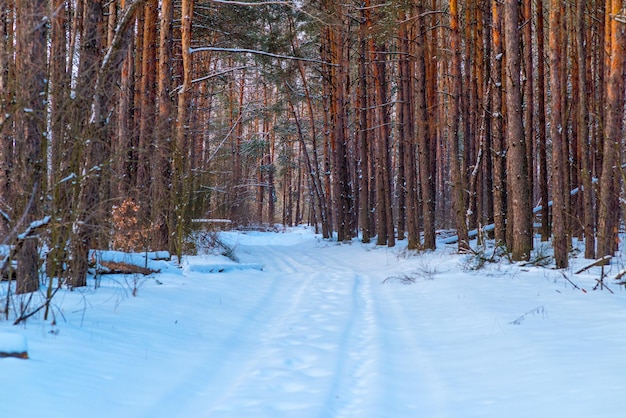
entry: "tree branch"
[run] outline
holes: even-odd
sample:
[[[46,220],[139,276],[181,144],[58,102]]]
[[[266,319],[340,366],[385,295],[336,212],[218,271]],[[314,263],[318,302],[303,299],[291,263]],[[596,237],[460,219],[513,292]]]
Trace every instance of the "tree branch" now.
[[[211,51],[223,52],[236,53],[246,53],[267,56],[274,58],[281,59],[309,62],[328,65],[333,66],[338,66],[338,64],[330,63],[322,60],[278,54],[257,50],[248,49],[244,48],[226,48],[214,47],[206,46],[208,47],[190,48],[190,53],[202,52]]]

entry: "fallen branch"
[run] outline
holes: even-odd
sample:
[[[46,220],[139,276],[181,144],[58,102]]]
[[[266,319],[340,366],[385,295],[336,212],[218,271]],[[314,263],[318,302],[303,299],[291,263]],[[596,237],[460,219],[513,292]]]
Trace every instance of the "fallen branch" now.
[[[621,271],[614,277],[614,280],[620,280],[625,274],[626,276],[626,269],[625,269]]]
[[[545,317],[546,313],[544,306],[540,306],[538,307],[533,309],[525,313],[510,323],[511,324],[515,325],[519,325],[525,320],[527,316],[532,315],[537,315],[539,314],[543,316],[541,317]]]
[[[593,289],[594,291],[597,290],[598,286],[600,286],[600,290],[605,289],[606,289],[611,293],[613,294],[614,292],[604,283],[603,279],[595,279],[597,283],[594,287]]]
[[[585,293],[587,293],[587,291],[585,289],[581,288],[578,286],[568,278],[566,274],[561,271],[561,274],[565,280],[569,282],[575,289],[580,290]]]
[[[43,309],[49,306],[50,302],[58,291],[62,288],[60,286],[55,288],[51,295],[46,299],[45,303],[44,303],[34,310],[27,313],[23,313],[14,321],[13,325],[18,325],[19,323],[24,321],[31,317]]]
[[[16,235],[16,243],[12,246],[11,250],[7,256],[2,261],[2,265],[0,268],[0,277],[5,277],[10,278],[11,260],[15,259],[16,256],[24,245],[25,240],[32,236],[33,233],[40,228],[48,224],[50,220],[50,216],[46,216],[46,217],[40,220],[34,222],[29,225],[23,233]]]
[[[606,262],[610,261],[612,257],[611,255],[607,255],[603,257],[599,259],[598,259],[576,271],[575,274],[579,274],[595,266],[604,265],[606,264]]]

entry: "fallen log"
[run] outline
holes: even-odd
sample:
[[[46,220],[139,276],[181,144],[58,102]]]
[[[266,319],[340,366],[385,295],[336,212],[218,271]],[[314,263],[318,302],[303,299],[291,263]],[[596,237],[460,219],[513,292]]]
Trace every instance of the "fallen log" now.
[[[99,274],[140,274],[147,275],[161,272],[158,270],[154,270],[149,268],[143,267],[128,263],[122,262],[104,261],[100,261],[96,267],[96,272]]]
[[[611,260],[612,256],[608,255],[607,255],[603,257],[599,259],[598,259],[576,271],[575,274],[579,274],[595,266],[604,265],[605,265]]]
[[[21,335],[17,334],[9,333],[0,333],[0,358],[14,358],[29,359],[27,347],[26,338]]]

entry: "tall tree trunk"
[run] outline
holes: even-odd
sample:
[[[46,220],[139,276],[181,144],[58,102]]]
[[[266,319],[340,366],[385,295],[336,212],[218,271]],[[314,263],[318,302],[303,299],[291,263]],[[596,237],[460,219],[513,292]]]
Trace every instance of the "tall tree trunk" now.
[[[424,105],[425,96],[420,99],[414,100],[414,83],[415,63],[411,55],[409,40],[411,29],[406,21],[406,14],[402,11],[399,16],[401,23],[399,27],[399,50],[400,54],[399,61],[399,87],[398,91],[399,105],[399,140],[403,145],[403,150],[399,152],[400,163],[404,168],[404,183],[405,195],[405,202],[399,201],[399,222],[402,218],[401,211],[404,205],[408,237],[408,249],[417,249],[420,245],[419,214],[418,187],[419,187],[416,160],[415,127],[415,119],[414,104]],[[424,96],[423,88],[416,93]],[[400,222],[398,228],[398,236],[400,239]],[[421,132],[426,133],[422,126]],[[422,51],[422,61],[423,66],[423,48]],[[421,77],[425,76],[422,71]]]
[[[459,152],[460,130],[460,103],[462,92],[461,67],[461,43],[459,25],[459,13],[457,0],[450,0],[451,33],[452,69],[451,67],[452,85],[452,108],[450,112],[451,124],[449,136],[450,144],[450,151],[451,177],[453,193],[453,208],[455,217],[458,239],[458,247],[459,251],[466,251],[469,247],[469,238],[465,214],[465,191],[463,186],[463,182],[461,169],[462,165],[462,157]]]
[[[6,236],[10,231],[11,193],[11,184],[10,180],[13,161],[13,140],[9,132],[9,106],[14,100],[15,86],[11,85],[11,80],[14,80],[14,45],[12,9],[9,0],[0,0],[0,212],[0,236]]]
[[[371,47],[371,57],[373,72],[373,78],[375,94],[374,107],[377,114],[378,130],[376,156],[377,174],[376,178],[377,190],[377,212],[379,216],[379,236],[377,240],[378,245],[386,244],[390,247],[395,246],[395,232],[392,205],[390,149],[389,117],[387,107],[387,94],[386,59],[385,48],[373,41]]]
[[[151,168],[150,194],[153,206],[152,213],[153,234],[152,243],[155,249],[169,249],[170,232],[168,219],[172,217],[171,209],[167,203],[171,187],[172,175],[171,159],[173,148],[173,135],[172,122],[175,118],[171,95],[172,85],[172,47],[173,37],[172,30],[174,15],[174,8],[172,0],[161,0],[161,13],[159,47],[159,57],[157,71],[157,84],[158,114],[154,141],[155,145],[154,153],[150,157],[152,161]]]
[[[435,222],[435,205],[434,186],[436,173],[432,169],[431,147],[430,141],[431,129],[430,118],[428,109],[426,53],[425,27],[423,14],[424,8],[421,2],[418,2],[417,9],[418,20],[417,25],[417,34],[415,48],[415,81],[416,85],[415,98],[415,104],[417,128],[417,138],[419,153],[419,176],[422,204],[423,230],[424,236],[422,245],[424,249],[435,249],[436,245]]]
[[[315,171],[311,173],[311,180],[316,198],[322,229],[322,234],[323,238],[330,238],[331,234],[331,227],[329,218],[328,197],[324,192],[322,180],[320,173],[321,169],[319,163],[320,161],[318,153],[318,132],[316,127],[315,112],[305,68],[302,61],[298,61],[298,68],[303,86],[310,125],[312,150],[313,160],[309,166]],[[293,42],[292,46],[295,50],[295,45]]]
[[[141,77],[139,85],[141,109],[139,123],[139,128],[137,164],[137,196],[143,213],[141,217],[144,224],[150,214],[151,206],[149,190],[151,181],[150,176],[150,170],[151,156],[155,154],[154,145],[154,133],[156,109],[156,74],[157,64],[156,60],[158,47],[157,36],[158,10],[158,0],[146,0],[144,8],[143,45],[141,64],[142,66]]]
[[[538,76],[537,83],[538,108],[537,112],[538,118],[538,160],[539,178],[538,176],[540,200],[542,204],[541,217],[541,240],[545,242],[549,240],[551,231],[548,183],[547,146],[546,117],[547,113],[546,104],[545,55],[544,38],[544,11],[543,4],[544,0],[537,0],[537,55],[538,53],[537,72]]]
[[[51,6],[55,12],[51,20],[50,39],[50,56],[55,58],[49,61],[50,84],[49,88],[50,112],[50,130],[48,148],[51,158],[49,178],[50,182],[47,192],[52,198],[51,205],[52,219],[50,235],[50,249],[46,257],[46,273],[49,278],[62,277],[65,266],[67,253],[65,247],[71,231],[69,227],[71,217],[70,192],[63,179],[71,175],[69,160],[71,150],[67,135],[67,131],[69,108],[69,74],[67,70],[67,56],[68,48],[66,28],[68,21],[68,13],[65,0],[55,0]]]
[[[523,112],[526,152],[526,156],[528,171],[528,192],[529,204],[531,208],[534,204],[534,170],[531,169],[535,166],[535,148],[534,144],[535,136],[535,125],[534,117],[535,113],[534,98],[535,94],[534,89],[534,60],[532,44],[532,6],[533,0],[523,0],[522,6],[523,26],[523,36],[520,40],[523,46],[524,74],[525,74],[523,86],[524,104]],[[531,235],[534,235],[534,229],[531,229]]]
[[[42,214],[41,198],[44,167],[45,163],[43,150],[45,146],[43,141],[46,123],[44,99],[46,68],[46,42],[47,38],[46,27],[40,24],[46,14],[46,0],[17,0],[16,5],[16,105],[16,130],[15,143],[18,168],[15,173],[17,195],[15,219],[23,219],[23,225],[14,225],[19,228],[25,228]],[[21,294],[36,291],[39,287],[39,239],[31,238],[26,240],[18,257],[16,293]]]
[[[483,36],[484,51],[483,62],[483,72],[484,136],[485,140],[483,145],[484,155],[484,171],[483,175],[484,183],[484,202],[485,224],[490,224],[494,222],[493,169],[493,160],[492,156],[493,142],[493,99],[492,89],[497,88],[492,83],[491,79],[492,75],[492,70],[491,66],[492,58],[492,9],[490,0],[483,0],[483,27],[485,28]]]
[[[347,92],[349,85],[349,57],[347,49],[346,35],[343,24],[339,27],[332,26],[328,30],[331,62],[334,64],[331,70],[330,101],[331,135],[330,135],[332,155],[333,198],[336,210],[337,237],[338,241],[348,241],[352,239],[353,205],[348,156],[348,110],[349,96]],[[341,18],[345,18],[341,12]]]
[[[507,245],[506,232],[506,223],[507,209],[506,205],[507,197],[507,190],[505,181],[506,171],[506,151],[504,142],[504,131],[502,75],[502,62],[503,58],[502,35],[502,27],[503,23],[502,6],[498,0],[493,0],[492,14],[493,20],[493,34],[492,38],[493,44],[493,87],[492,91],[493,99],[493,151],[492,155],[493,165],[494,221],[495,226],[494,233],[495,240],[498,245]]]
[[[361,12],[361,18],[359,30],[359,46],[358,89],[357,100],[359,132],[358,136],[359,144],[359,161],[358,170],[359,186],[359,220],[361,227],[361,238],[363,243],[368,243],[371,241],[372,229],[372,225],[370,221],[370,174],[369,170],[370,164],[369,157],[372,138],[371,137],[371,126],[368,109],[370,101],[368,88],[367,57],[367,35],[370,11],[369,6],[369,0],[365,0]]]
[[[551,106],[551,137],[553,146],[552,159],[552,182],[553,198],[552,213],[553,241],[555,261],[557,268],[564,268],[568,266],[568,240],[566,224],[566,201],[568,192],[565,188],[566,164],[566,157],[562,152],[564,139],[563,134],[564,129],[562,111],[562,100],[563,88],[561,84],[561,71],[562,59],[561,52],[562,38],[560,21],[564,15],[564,8],[561,1],[552,0],[549,16],[550,78]]]
[[[583,228],[585,243],[585,258],[591,259],[595,259],[595,242],[594,227],[593,190],[591,166],[590,161],[590,131],[588,111],[589,109],[588,103],[587,78],[587,55],[585,45],[585,6],[587,2],[584,0],[577,0],[576,19],[576,52],[578,56],[579,78],[578,113],[577,118],[581,165],[582,190],[583,206]]]
[[[512,223],[511,251],[512,259],[516,261],[529,259],[532,248],[532,236],[531,201],[529,197],[529,171],[527,165],[527,154],[522,117],[522,96],[520,79],[521,65],[520,37],[518,28],[519,14],[519,5],[517,0],[505,0],[505,39],[507,63],[507,141],[508,145],[507,160],[507,175],[512,205],[508,221]]]
[[[182,25],[181,32],[182,38],[181,45],[183,65],[183,82],[178,94],[178,110],[176,124],[176,141],[173,159],[173,168],[174,186],[172,187],[174,207],[173,231],[174,237],[173,248],[180,262],[182,256],[184,235],[189,221],[187,218],[190,196],[185,174],[187,165],[185,155],[188,144],[187,138],[190,115],[190,101],[192,82],[192,56],[191,52],[192,24],[194,5],[194,0],[183,0],[181,13]]]
[[[625,51],[626,37],[626,25],[615,18],[622,13],[622,0],[610,0],[610,29],[611,43],[608,73],[607,92],[606,133],[603,150],[602,176],[600,180],[600,191],[598,233],[598,256],[613,255],[617,248],[620,204],[619,200],[621,191],[622,163],[619,157],[623,148],[624,94],[624,87],[626,83],[626,55]]]

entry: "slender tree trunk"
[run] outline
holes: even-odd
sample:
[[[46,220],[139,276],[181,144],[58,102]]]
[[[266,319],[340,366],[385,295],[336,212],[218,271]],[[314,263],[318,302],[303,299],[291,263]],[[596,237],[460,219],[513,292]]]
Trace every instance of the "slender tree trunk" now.
[[[172,45],[173,39],[172,30],[174,15],[174,8],[172,0],[161,0],[161,13],[159,47],[159,57],[157,71],[157,81],[158,115],[156,123],[154,155],[150,157],[152,161],[151,170],[151,180],[150,184],[153,209],[152,213],[153,235],[152,242],[155,249],[170,249],[170,242],[169,220],[173,215],[167,203],[172,181],[172,173],[171,160],[173,144],[173,137],[172,122],[174,118],[173,102],[171,97],[172,81]]]
[[[523,84],[524,105],[523,110],[524,127],[526,151],[526,156],[528,171],[528,192],[529,204],[531,208],[534,204],[534,184],[535,184],[533,167],[535,167],[535,148],[534,144],[535,138],[535,122],[534,117],[535,113],[534,98],[534,60],[532,44],[532,6],[533,0],[523,0],[522,7],[522,14],[523,36],[520,40],[523,47],[524,72],[525,76]],[[534,229],[531,229],[531,236],[534,235]]]
[[[491,64],[492,60],[491,56],[492,52],[492,8],[489,0],[483,1],[483,26],[485,28],[483,39],[484,48],[483,65],[483,74],[484,132],[484,172],[483,176],[484,182],[484,189],[485,223],[490,224],[494,222],[493,170],[493,160],[492,156],[493,142],[493,120],[492,116],[493,110],[493,97],[492,90],[494,87],[491,80],[492,74]]]
[[[518,0],[505,0],[505,39],[507,62],[507,141],[508,145],[507,160],[507,175],[512,205],[508,221],[512,223],[512,233],[511,251],[512,259],[516,261],[529,259],[532,248],[532,236],[531,201],[529,197],[529,173],[527,165],[527,153],[523,126],[522,97],[520,77],[521,65],[520,37],[518,27],[519,16],[520,12]]]
[[[415,80],[416,84],[415,99],[415,104],[417,128],[417,137],[419,153],[419,177],[422,203],[423,229],[424,236],[422,245],[424,249],[435,249],[436,245],[435,222],[435,205],[434,186],[436,173],[432,169],[430,138],[431,132],[431,124],[428,108],[427,87],[426,46],[424,17],[422,17],[424,9],[422,4],[418,2],[417,9],[418,20],[417,25],[417,34],[415,48]]]
[[[505,169],[506,165],[506,151],[504,143],[504,125],[502,91],[502,62],[503,58],[502,37],[502,27],[503,21],[502,10],[502,6],[498,0],[493,0],[492,14],[493,18],[493,34],[492,38],[493,44],[493,87],[492,91],[493,99],[493,151],[492,155],[493,165],[494,215],[494,222],[495,226],[494,233],[495,240],[498,245],[506,245],[506,220],[507,212],[506,203],[507,199],[506,194],[507,190],[505,180],[506,173]]]
[[[65,0],[55,0],[52,5],[55,12],[51,20],[50,39],[50,55],[55,58],[49,61],[50,84],[49,88],[50,112],[50,130],[48,150],[51,156],[51,162],[49,175],[50,183],[47,191],[52,198],[51,206],[52,218],[50,237],[50,249],[46,257],[46,273],[49,278],[62,277],[67,254],[65,247],[71,231],[68,226],[71,218],[70,192],[62,180],[70,177],[69,162],[70,152],[67,134],[69,107],[69,75],[67,69],[67,52],[68,48],[66,28],[68,21],[68,13]]]
[[[546,84],[545,75],[545,57],[544,15],[543,0],[537,0],[537,51],[538,55],[537,70],[538,77],[537,82],[537,86],[538,108],[537,112],[538,118],[538,148],[539,188],[540,200],[542,204],[541,217],[542,224],[541,229],[541,240],[545,242],[549,240],[551,231],[550,220],[548,181],[547,146],[546,117],[547,113],[545,88]]]
[[[305,93],[306,104],[310,122],[312,151],[313,159],[311,163],[311,169],[313,169],[311,181],[314,187],[316,198],[319,206],[318,210],[320,217],[320,221],[322,225],[322,234],[323,238],[330,238],[331,234],[331,227],[328,214],[329,210],[328,208],[327,197],[324,192],[320,171],[317,139],[318,135],[315,118],[315,111],[310,91],[304,66],[300,60],[298,66]]]
[[[368,243],[371,241],[372,227],[370,220],[370,192],[369,182],[370,174],[369,170],[370,164],[369,157],[370,153],[371,133],[371,126],[368,109],[370,102],[368,91],[367,56],[367,30],[369,18],[369,0],[365,0],[361,12],[361,20],[359,30],[359,40],[358,101],[359,145],[359,163],[358,167],[359,189],[359,206],[360,210],[359,219],[361,227],[361,238],[363,243]]]
[[[452,89],[452,108],[450,112],[451,123],[450,132],[450,153],[451,177],[453,193],[453,203],[458,239],[458,247],[459,251],[466,251],[469,247],[469,238],[465,214],[465,189],[464,191],[461,169],[462,165],[462,158],[459,151],[460,115],[460,101],[462,93],[461,66],[461,49],[459,25],[458,0],[450,0],[451,32],[451,50],[453,55],[451,73],[453,86]]]
[[[46,65],[46,45],[47,35],[45,25],[40,24],[46,14],[46,2],[42,0],[17,0],[16,5],[16,97],[17,107],[15,124],[16,128],[15,144],[19,170],[15,172],[17,195],[15,219],[23,218],[23,225],[14,225],[19,228],[25,228],[33,221],[39,218],[42,213],[41,201],[45,161],[42,149],[46,149],[43,141],[46,123],[44,100]],[[21,294],[36,291],[39,287],[39,264],[39,239],[27,239],[18,255],[16,294]]]
[[[606,133],[603,150],[602,176],[600,180],[600,192],[598,230],[598,256],[613,255],[617,248],[620,204],[619,200],[622,181],[622,175],[621,162],[619,157],[623,148],[624,94],[624,87],[626,83],[626,55],[625,51],[626,37],[626,24],[618,21],[615,17],[623,13],[622,0],[609,0],[611,6],[609,11],[610,21],[609,25],[611,40],[607,88]]]
[[[173,168],[174,186],[172,190],[174,195],[172,199],[174,203],[174,250],[180,262],[182,254],[183,240],[188,221],[187,217],[190,199],[188,186],[185,182],[186,165],[184,160],[187,147],[188,124],[190,119],[190,101],[192,82],[192,57],[191,52],[192,24],[194,5],[194,0],[183,0],[181,13],[182,19],[181,33],[182,37],[181,45],[183,65],[183,82],[178,94],[178,111],[176,123],[176,142],[173,160]]]
[[[399,80],[400,85],[398,92],[400,121],[399,126],[400,140],[404,147],[399,153],[399,162],[404,168],[403,176],[404,180],[405,202],[399,202],[400,211],[404,205],[408,237],[408,249],[417,249],[420,245],[419,214],[418,187],[419,188],[416,160],[415,127],[414,94],[415,87],[414,85],[415,63],[411,55],[409,40],[411,29],[407,23],[401,23],[399,29],[399,48],[400,54],[398,66],[400,75]],[[399,16],[401,22],[406,21],[406,15],[403,11]],[[421,97],[421,101],[417,101],[417,105],[424,105],[425,97]],[[400,223],[398,229],[398,238],[400,238]],[[424,95],[423,89],[416,93]],[[397,216],[402,220],[402,211]],[[421,60],[423,66],[423,48]],[[421,132],[425,133],[423,127]],[[422,71],[422,80],[424,75]]]
[[[157,36],[158,10],[158,0],[147,0],[144,9],[143,46],[141,63],[142,67],[139,87],[140,91],[141,107],[139,126],[137,173],[137,185],[138,199],[143,212],[142,219],[145,223],[145,216],[150,216],[151,204],[149,194],[151,180],[150,175],[151,156],[155,154],[154,144],[156,105],[156,84],[157,64],[156,60],[158,47]]]
[[[13,94],[16,86],[11,85],[11,80],[14,80],[14,39],[13,35],[12,8],[9,0],[0,0],[0,212],[0,236],[5,237],[10,231],[10,218],[11,206],[9,202],[12,200],[10,179],[13,161],[13,141],[9,131],[9,106],[14,101]]]
[[[353,207],[348,155],[348,112],[349,96],[347,92],[349,85],[349,58],[346,39],[347,35],[342,27],[332,27],[328,30],[331,61],[334,65],[331,70],[330,112],[331,130],[332,169],[334,197],[337,229],[337,241],[348,241],[352,239]]]
[[[97,169],[100,156],[96,152],[95,148],[99,148],[103,139],[100,129],[101,103],[96,103],[96,84],[101,61],[102,35],[104,19],[101,1],[83,1],[82,30],[80,36],[80,62],[78,66],[78,75],[75,105],[84,112],[79,125],[81,140],[79,147],[83,150],[77,156],[83,164],[79,173],[84,176],[78,191],[78,196],[74,198],[78,203],[73,229],[76,233],[72,240],[72,261],[69,266],[70,287],[85,287],[88,264],[88,250],[94,247],[97,231],[96,225],[101,224],[103,208],[99,204],[99,191],[100,179]],[[84,111],[84,109],[91,109],[91,114]]]
[[[551,126],[551,137],[553,146],[552,159],[552,188],[553,192],[552,219],[554,255],[557,268],[564,268],[568,266],[568,240],[566,224],[566,201],[568,192],[565,188],[566,164],[566,157],[561,151],[563,147],[563,133],[562,100],[563,89],[561,83],[561,73],[562,57],[560,53],[562,42],[560,19],[564,16],[564,7],[560,5],[560,1],[553,0],[550,8],[549,19],[550,28],[549,35],[550,57]]]
[[[384,218],[379,218],[379,229],[382,233],[382,237],[379,237],[377,241],[378,245],[384,245],[385,243],[390,247],[395,246],[395,232],[392,205],[390,149],[389,137],[390,135],[390,124],[387,106],[387,94],[386,59],[385,48],[373,42],[371,51],[375,97],[375,109],[377,113],[378,122],[377,155],[376,161],[377,167],[377,213]]]
[[[587,55],[585,45],[585,6],[587,2],[584,0],[577,0],[576,25],[576,51],[578,56],[579,76],[578,114],[577,118],[581,165],[582,190],[583,206],[583,228],[585,243],[585,258],[590,259],[595,259],[595,248],[593,194],[592,174],[590,165],[590,131],[588,111],[589,107],[588,105],[587,76]]]

